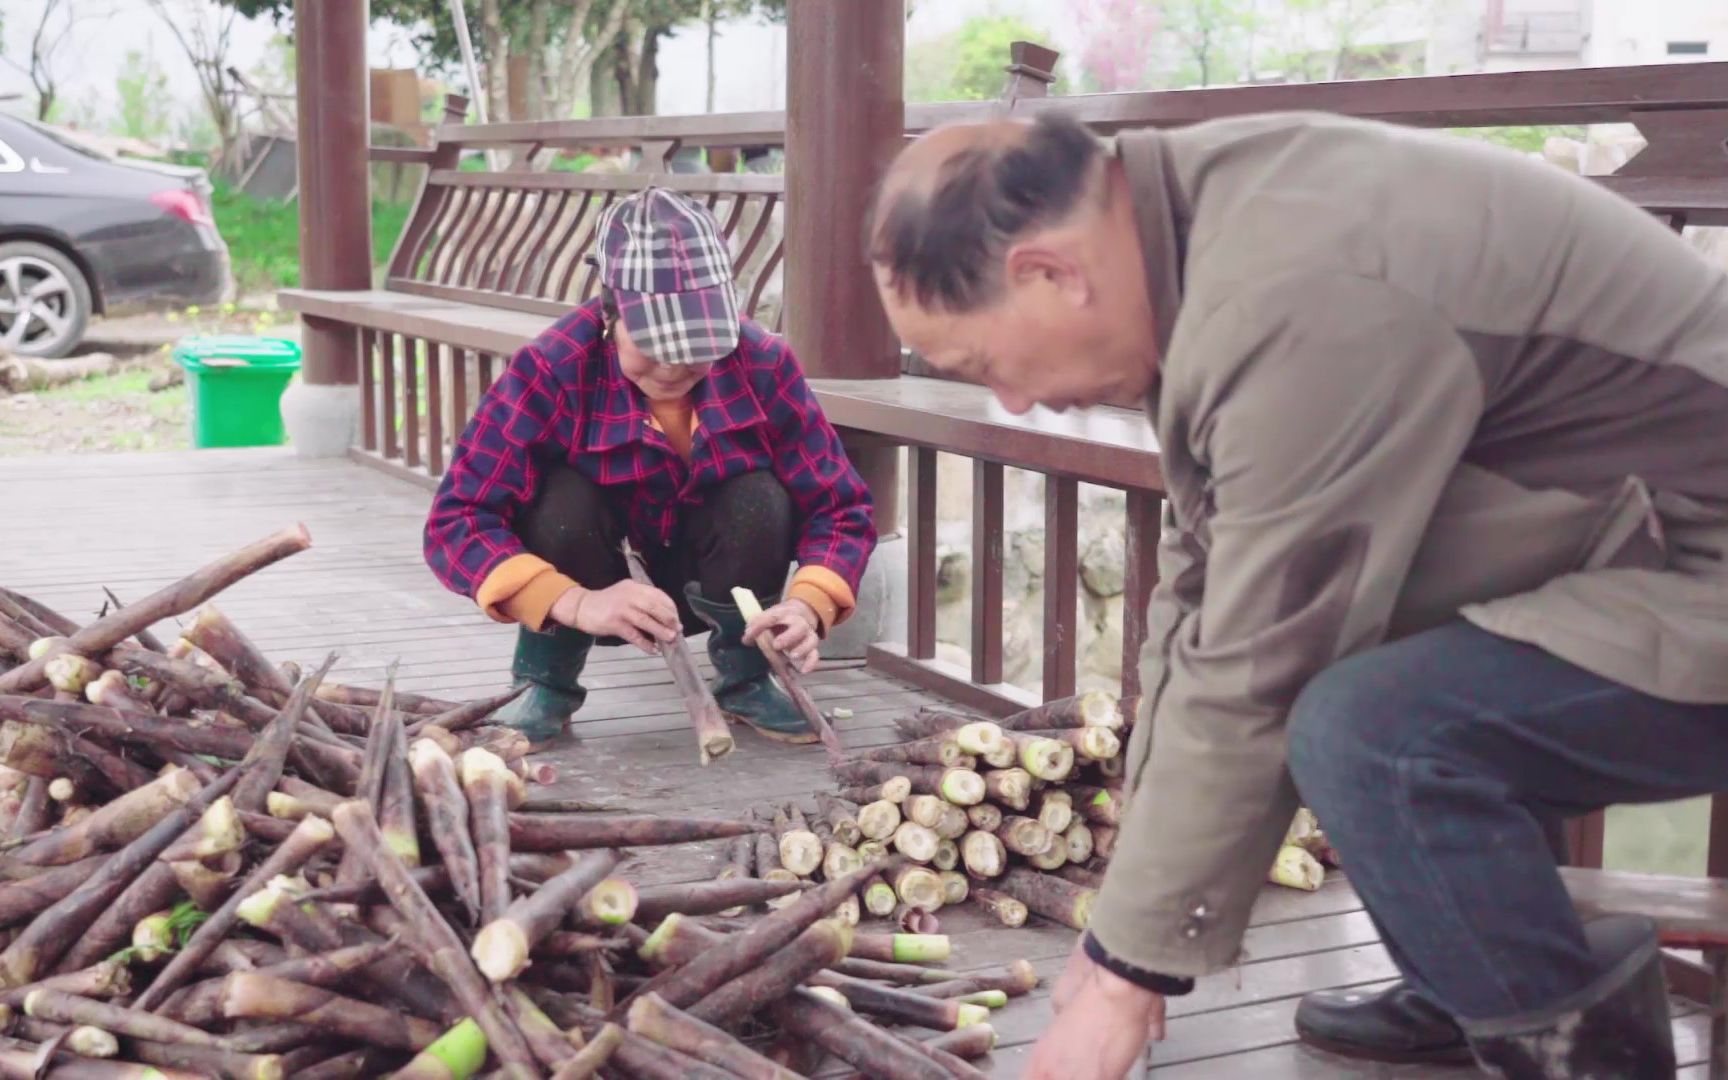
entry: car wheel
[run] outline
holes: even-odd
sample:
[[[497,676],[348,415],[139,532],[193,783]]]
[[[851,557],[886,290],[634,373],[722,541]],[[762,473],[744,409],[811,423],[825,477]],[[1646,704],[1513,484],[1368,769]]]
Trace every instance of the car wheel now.
[[[53,248],[30,242],[0,243],[0,352],[43,358],[58,358],[67,355],[81,340],[93,307],[89,283],[74,262]]]

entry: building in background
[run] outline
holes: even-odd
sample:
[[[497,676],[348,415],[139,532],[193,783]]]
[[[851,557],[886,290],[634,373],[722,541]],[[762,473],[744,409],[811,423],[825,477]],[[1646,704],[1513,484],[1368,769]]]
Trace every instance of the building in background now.
[[[1427,64],[1431,74],[1651,64],[1728,59],[1728,4],[1721,0],[1436,0]]]

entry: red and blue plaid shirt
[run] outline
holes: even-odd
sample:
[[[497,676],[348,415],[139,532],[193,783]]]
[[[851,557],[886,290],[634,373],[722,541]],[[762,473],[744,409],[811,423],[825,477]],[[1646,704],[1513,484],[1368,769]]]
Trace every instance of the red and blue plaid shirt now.
[[[626,507],[626,533],[637,548],[672,542],[681,508],[698,504],[713,485],[747,472],[770,469],[788,491],[801,523],[795,555],[800,565],[823,566],[841,577],[854,592],[876,542],[871,496],[809,388],[796,358],[783,340],[745,319],[737,350],[716,363],[691,393],[697,426],[688,464],[654,425],[641,392],[621,374],[615,347],[606,337],[598,299],[573,310],[519,352],[485,395],[460,439],[434,500],[424,536],[426,561],[449,589],[472,598],[495,567],[526,549],[511,527],[516,513],[538,490],[538,457],[560,456],[585,476],[621,496],[613,505]]]

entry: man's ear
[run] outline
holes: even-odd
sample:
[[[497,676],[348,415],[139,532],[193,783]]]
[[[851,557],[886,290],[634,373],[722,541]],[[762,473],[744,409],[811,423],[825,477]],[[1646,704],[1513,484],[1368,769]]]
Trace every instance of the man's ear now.
[[[1006,259],[1008,284],[1014,288],[1041,287],[1052,289],[1065,301],[1075,306],[1084,306],[1092,300],[1092,288],[1089,280],[1077,261],[1064,252],[1048,246],[1033,244],[1020,244],[1011,248]]]

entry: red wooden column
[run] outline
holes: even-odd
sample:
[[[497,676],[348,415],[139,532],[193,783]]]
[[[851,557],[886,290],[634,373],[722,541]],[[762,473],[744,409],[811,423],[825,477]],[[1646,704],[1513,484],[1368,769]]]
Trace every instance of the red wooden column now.
[[[297,0],[295,7],[301,279],[303,288],[330,290],[365,290],[371,288],[371,255],[368,97],[369,83],[365,46],[368,24],[368,0]],[[302,379],[311,386],[354,386],[359,380],[359,339],[354,330],[318,318],[304,317]]]
[[[811,377],[870,379],[899,377],[899,348],[879,303],[865,248],[863,221],[876,182],[903,142],[904,0],[788,0],[786,274],[784,287],[787,337]],[[898,449],[852,436],[847,450],[875,495],[878,531],[887,534],[897,528]]]

